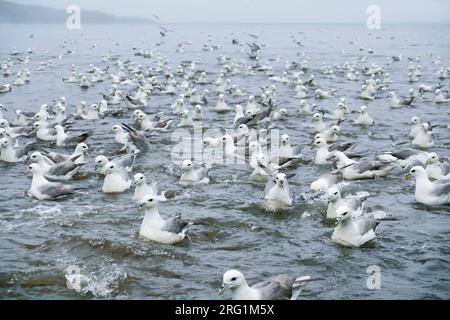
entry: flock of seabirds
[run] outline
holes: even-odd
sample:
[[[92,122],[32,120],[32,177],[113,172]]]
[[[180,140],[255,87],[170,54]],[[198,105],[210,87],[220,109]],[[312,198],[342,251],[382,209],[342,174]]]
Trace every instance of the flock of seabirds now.
[[[222,54],[216,57],[221,70],[218,76],[202,69],[201,62],[195,59],[184,61],[173,70],[167,58],[156,50],[132,48],[135,59],[123,59],[111,50],[102,56],[97,66],[91,64],[88,70],[80,70],[73,64],[64,83],[87,90],[100,82],[111,83],[111,89],[98,97],[99,103],[88,106],[82,101],[70,107],[63,96],[49,104],[43,104],[33,114],[18,110],[7,114],[8,106],[0,105],[0,161],[11,163],[25,163],[32,178],[27,196],[39,200],[65,199],[78,191],[70,183],[88,161],[94,161],[97,173],[104,176],[102,192],[120,194],[134,188],[132,200],[144,214],[139,233],[143,238],[166,244],[174,244],[184,240],[191,224],[179,215],[168,217],[159,213],[160,203],[168,200],[163,192],[141,172],[134,172],[133,165],[142,155],[159,149],[153,135],[159,131],[170,132],[178,128],[192,128],[205,119],[202,111],[207,107],[218,119],[225,113],[235,113],[234,120],[228,127],[236,129],[233,134],[204,137],[202,143],[209,148],[220,150],[224,157],[244,157],[251,177],[254,181],[265,182],[261,210],[275,211],[291,206],[293,201],[289,186],[290,171],[307,163],[332,169],[318,177],[310,186],[311,191],[326,194],[328,205],[325,215],[336,222],[331,240],[342,246],[359,247],[374,239],[380,221],[396,219],[383,211],[373,211],[363,205],[369,194],[363,191],[353,194],[342,192],[340,185],[345,181],[368,179],[382,179],[396,170],[415,180],[415,201],[430,206],[441,206],[450,203],[450,176],[448,167],[432,149],[436,141],[432,131],[434,126],[416,117],[411,117],[408,143],[370,159],[355,151],[355,143],[342,140],[342,124],[366,128],[377,125],[367,106],[373,99],[384,99],[386,107],[382,112],[393,112],[400,108],[420,107],[422,98],[433,99],[436,105],[450,105],[450,99],[445,86],[449,79],[450,69],[444,66],[440,58],[428,53],[435,73],[434,84],[421,84],[421,57],[388,56],[384,65],[370,63],[371,50],[361,48],[361,55],[339,65],[322,64],[319,77],[310,71],[310,57],[303,51],[298,61],[285,61],[283,74],[274,74],[271,60],[260,62],[265,45],[251,33],[248,41],[231,40],[247,57],[243,60]],[[220,293],[229,289],[233,299],[296,299],[304,285],[315,279],[308,276],[296,278],[282,274],[252,286],[248,285],[243,274],[236,269],[224,273]],[[277,86],[286,86],[298,100],[297,115],[300,121],[311,121],[310,132],[315,155],[311,160],[302,154],[299,146],[292,145],[288,134],[282,134],[276,156],[269,152],[271,144],[266,133],[288,117],[292,111],[277,104]],[[1,65],[1,80],[14,78],[11,84],[0,83],[0,94],[10,94],[19,86],[27,86],[32,80],[31,72],[25,66],[31,60],[33,49],[20,53],[15,47]],[[93,127],[98,119],[111,119],[112,138],[121,148],[115,157],[98,156],[89,158],[89,138],[96,134],[94,129],[84,132],[76,128],[79,122],[91,122]],[[180,184],[186,187],[208,182],[215,166],[182,158]],[[336,90],[322,87],[320,79],[336,79],[361,83],[359,95],[361,103],[359,110],[351,109],[345,97],[341,97]],[[246,76],[261,75],[267,78],[267,86],[262,87],[259,95],[251,95],[231,81],[235,74]],[[405,98],[390,89],[391,80],[388,71],[395,64],[402,65],[411,88]],[[151,103],[151,95],[169,95],[173,97],[172,113],[161,111]],[[36,72],[53,68],[53,60],[42,62],[35,67]],[[207,42],[201,49],[207,51],[219,51],[220,47]],[[182,54],[189,42],[179,41],[175,51]],[[229,97],[241,98],[243,104],[231,105],[226,102]],[[338,106],[325,108],[318,106],[329,105],[330,98],[339,98]],[[138,57],[146,59],[152,64],[139,62]],[[304,45],[293,37],[294,43],[300,47]],[[160,37],[168,36],[166,29]],[[71,55],[69,51],[58,58]],[[64,42],[63,49],[71,44]],[[240,152],[243,145],[246,152]],[[198,89],[207,86],[211,89]]]

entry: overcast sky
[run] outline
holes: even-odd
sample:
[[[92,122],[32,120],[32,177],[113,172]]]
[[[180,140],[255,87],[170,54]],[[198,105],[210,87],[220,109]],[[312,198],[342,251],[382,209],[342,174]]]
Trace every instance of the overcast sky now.
[[[83,9],[97,10],[117,15],[128,16],[137,16],[151,18],[154,13],[160,17],[161,22],[173,22],[177,23],[188,22],[214,22],[253,23],[257,22],[276,23],[365,23],[367,17],[366,12],[367,7],[372,4],[378,5],[381,9],[382,23],[406,23],[410,22],[427,23],[450,23],[450,0],[337,0],[9,0],[15,2],[29,4],[39,4],[56,8],[65,8],[70,4],[77,4]]]

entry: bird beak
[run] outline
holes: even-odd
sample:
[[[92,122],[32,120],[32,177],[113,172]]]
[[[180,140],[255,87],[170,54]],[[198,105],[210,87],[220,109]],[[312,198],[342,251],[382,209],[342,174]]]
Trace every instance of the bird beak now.
[[[336,226],[342,221],[343,217],[339,216],[340,217],[336,217],[336,223],[335,224]]]
[[[412,175],[408,173],[408,174],[405,175],[405,179],[407,180],[411,180],[412,179]]]
[[[143,211],[144,209],[144,203],[140,203],[137,207],[138,211]]]
[[[135,187],[136,186],[136,182],[134,180],[131,184],[132,187]]]
[[[224,283],[223,283],[220,288],[218,292],[218,293],[219,296],[223,295],[224,292],[228,289],[229,285]]]

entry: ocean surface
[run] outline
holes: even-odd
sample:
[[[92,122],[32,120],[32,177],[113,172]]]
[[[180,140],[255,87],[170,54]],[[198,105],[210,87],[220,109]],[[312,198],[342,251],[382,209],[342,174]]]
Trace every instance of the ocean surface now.
[[[160,205],[161,215],[180,213],[195,224],[190,228],[188,239],[174,246],[145,241],[137,235],[143,216],[131,202],[132,191],[112,196],[101,193],[102,179],[93,173],[95,155],[118,150],[110,130],[113,125],[122,122],[131,123],[131,112],[127,112],[122,119],[107,118],[97,121],[76,121],[75,128],[96,130],[88,142],[91,150],[81,178],[72,182],[76,186],[85,188],[74,196],[60,201],[34,201],[24,195],[32,180],[25,175],[26,163],[12,164],[0,163],[0,299],[217,299],[223,273],[229,269],[241,270],[250,284],[279,273],[286,273],[296,276],[308,275],[320,279],[307,285],[299,299],[450,299],[450,206],[427,207],[414,202],[414,187],[399,170],[386,178],[353,182],[346,187],[347,191],[366,191],[371,193],[366,205],[373,209],[386,210],[399,220],[382,222],[376,240],[360,249],[343,248],[330,241],[334,224],[325,220],[326,202],[323,197],[314,197],[309,190],[310,183],[331,168],[305,165],[291,171],[296,174],[289,180],[295,204],[288,209],[275,213],[264,212],[259,204],[264,195],[264,185],[249,181],[249,165],[224,165],[212,167],[210,184],[186,188],[177,184],[181,169],[169,159],[174,145],[170,131],[154,137],[151,151],[137,161],[134,172],[143,172],[149,179],[160,181],[161,189],[170,191],[175,197]],[[362,102],[358,97],[362,81],[347,81],[340,73],[335,80],[327,80],[320,72],[323,63],[332,65],[350,62],[353,57],[367,56],[367,67],[374,63],[386,68],[393,80],[390,89],[403,96],[420,84],[435,85],[437,67],[430,62],[440,55],[443,66],[450,66],[450,25],[382,25],[382,30],[368,30],[365,25],[225,25],[168,25],[171,30],[160,46],[153,45],[161,40],[157,26],[97,25],[82,25],[80,30],[69,30],[62,25],[0,25],[0,61],[4,61],[15,46],[21,53],[31,47],[34,51],[29,64],[13,66],[15,72],[27,67],[31,73],[31,83],[0,96],[0,102],[9,109],[4,116],[11,120],[17,107],[26,112],[36,112],[41,105],[65,95],[71,114],[82,99],[89,105],[100,101],[102,93],[112,88],[110,78],[84,91],[76,85],[63,83],[62,78],[69,76],[72,64],[85,73],[91,64],[104,67],[111,65],[109,74],[117,72],[111,62],[101,62],[101,56],[111,50],[120,55],[120,60],[130,59],[147,67],[154,65],[154,60],[135,56],[132,47],[151,49],[168,57],[173,72],[181,61],[199,59],[198,69],[205,70],[212,83],[217,78],[221,68],[215,57],[222,54],[248,62],[246,42],[252,41],[249,33],[260,36],[257,41],[262,46],[260,60],[274,65],[274,75],[282,75],[285,60],[300,62],[300,53],[305,51],[312,60],[304,78],[314,73],[321,87],[337,89],[336,97],[322,101],[308,100],[333,111],[339,98],[346,97],[352,110],[358,110]],[[361,129],[346,121],[342,124],[343,140],[356,141],[368,159],[392,148],[391,135],[397,142],[407,141],[408,121],[413,116],[438,124],[448,125],[450,105],[434,105],[433,94],[426,94],[414,107],[391,110],[387,96],[366,103],[377,124],[369,129]],[[277,83],[277,104],[288,109],[289,120],[276,123],[279,131],[290,135],[292,144],[309,144],[312,136],[311,117],[297,117],[299,103],[291,86]],[[230,128],[235,113],[217,115],[213,110],[218,96],[212,93],[205,112],[204,128]],[[261,74],[249,77],[243,73],[226,76],[247,92],[258,95],[261,87],[271,84],[267,77]],[[443,158],[450,157],[448,128],[437,128],[434,150]],[[153,95],[146,112],[169,111],[177,96]],[[418,83],[407,83],[407,58],[421,57],[422,77]],[[66,277],[74,268],[90,279],[82,292],[67,288]],[[380,267],[381,288],[369,291],[367,269],[370,265]],[[53,60],[55,66],[40,72],[34,69],[41,61]],[[403,54],[403,60],[386,67],[386,57]],[[183,53],[175,53],[177,41],[190,41]],[[217,51],[203,51],[202,47],[206,42],[220,46]],[[247,95],[240,99],[227,97],[228,104],[246,103]],[[206,87],[213,93],[214,84],[195,86],[200,92]],[[314,155],[312,148],[304,147],[304,153],[310,157]],[[0,77],[0,84],[10,83],[15,79]],[[292,41],[292,34],[305,45],[300,47]],[[242,45],[232,45],[232,38],[239,39]],[[74,54],[57,57],[70,49]],[[125,94],[131,87],[119,86]],[[448,91],[449,79],[442,82]],[[21,143],[35,140],[21,138]]]

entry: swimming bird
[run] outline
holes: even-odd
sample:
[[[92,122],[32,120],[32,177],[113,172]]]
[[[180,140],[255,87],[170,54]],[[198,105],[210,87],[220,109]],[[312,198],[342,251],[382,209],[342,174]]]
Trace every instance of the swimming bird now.
[[[188,185],[192,185],[202,183],[209,183],[209,179],[208,175],[209,169],[204,163],[200,168],[195,168],[193,162],[187,159],[182,162],[182,173],[180,177],[179,183],[184,186]]]
[[[159,191],[157,186],[157,182],[152,183],[150,186],[147,183],[145,175],[141,173],[138,173],[134,175],[134,180],[133,184],[135,187],[135,189],[132,200],[136,203],[138,203],[142,202],[145,196],[150,195],[158,195]],[[161,195],[161,197],[164,197],[164,191]]]
[[[132,97],[133,96],[127,95],[125,97],[125,101],[128,108],[132,110],[138,108],[142,109],[143,108],[147,107],[148,103],[148,96],[143,87],[140,87],[136,95]]]
[[[162,218],[159,212],[159,202],[167,200],[163,197],[155,195],[147,195],[142,200],[138,207],[139,209],[144,211],[145,215],[140,228],[139,235],[147,239],[157,242],[167,244],[174,244],[184,240],[189,226],[189,223],[182,219],[180,214],[167,219]]]
[[[367,85],[362,85],[361,88],[360,98],[364,100],[374,100],[375,98],[375,97]]]
[[[286,108],[281,108],[281,109],[274,111],[272,115],[272,119],[275,120],[286,120],[288,117],[288,112]]]
[[[333,125],[330,123],[324,122],[323,117],[324,116],[320,113],[315,113],[312,118],[313,123],[314,127],[314,131],[318,133],[325,131],[327,129]]]
[[[283,208],[292,204],[292,200],[291,196],[288,182],[285,173],[278,173],[267,181],[264,192],[265,194],[262,204],[264,208],[270,211],[274,211]]]
[[[279,274],[274,277],[254,285],[250,287],[247,283],[243,274],[236,270],[229,270],[223,274],[223,282],[219,291],[219,295],[222,295],[225,291],[230,290],[232,295],[232,300],[296,300],[304,285],[311,280],[311,276],[304,276],[296,278],[291,277],[285,274]]]
[[[28,154],[33,148],[33,144],[27,144],[21,147],[15,147],[12,140],[5,137],[0,139],[0,160],[11,163],[19,162],[23,161],[27,158]]]
[[[314,145],[316,148],[316,153],[314,161],[315,164],[320,165],[328,164],[328,157],[330,153],[328,149],[328,146],[326,142],[323,138],[319,138],[314,140]]]
[[[435,205],[441,205],[450,203],[450,179],[441,179],[431,182],[428,177],[426,170],[422,167],[418,166],[413,166],[410,170],[406,177],[408,179],[415,176],[415,199],[417,202],[432,206]]]
[[[385,152],[377,157],[381,161],[388,162],[395,161],[402,169],[409,167],[419,164],[425,166],[428,158],[428,152],[423,151],[414,149],[404,149],[402,150]]]
[[[98,120],[100,117],[100,110],[98,105],[96,104],[92,104],[90,108],[86,113],[82,113],[80,117],[85,120]]]
[[[362,105],[359,112],[360,114],[357,119],[355,119],[354,123],[357,125],[364,127],[368,127],[373,125],[374,123],[374,122],[373,118],[369,115],[367,106],[363,105]]]
[[[389,163],[373,160],[361,160],[357,162],[354,160],[348,158],[343,152],[339,151],[331,151],[327,159],[332,162],[336,163],[338,170],[342,171],[344,179],[348,180],[367,179],[372,179],[376,177],[383,177],[389,174],[389,173],[394,167]]]
[[[95,169],[99,168],[99,173],[102,175],[106,175],[106,171],[109,163],[114,163],[118,167],[122,168],[127,172],[131,172],[132,170],[133,165],[136,158],[136,153],[129,153],[120,157],[114,158],[110,160],[105,156],[104,155],[100,155],[95,158]]]
[[[48,128],[47,124],[43,121],[40,121],[33,123],[33,129],[35,130],[37,139],[44,141],[56,141],[57,137],[57,135],[54,129],[52,128]]]
[[[435,91],[435,95],[434,102],[437,103],[437,104],[450,102],[450,97],[446,97],[441,90],[442,89],[436,89]]]
[[[329,128],[325,130],[321,133],[321,137],[328,143],[332,143],[337,141],[338,136],[340,133],[340,126],[336,125],[334,125]]]
[[[306,100],[301,100],[300,102],[299,111],[298,109],[298,114],[301,116],[309,115],[313,113],[313,110],[312,110],[310,105],[308,104]]]
[[[9,92],[13,89],[12,88],[11,84],[3,84],[5,85],[0,85],[0,94],[4,94]]]
[[[0,119],[0,128],[4,128],[7,134],[14,138],[22,136],[27,136],[30,134],[30,130],[29,128],[21,127],[10,127],[9,122],[5,119]]]
[[[73,193],[75,189],[71,186],[56,182],[50,182],[44,177],[44,173],[42,168],[36,163],[32,163],[27,167],[27,172],[31,172],[33,176],[31,186],[27,193],[30,197],[35,198],[39,200],[55,200],[59,198],[64,197]]]
[[[78,143],[83,142],[90,136],[94,133],[92,130],[87,131],[89,132],[78,133],[71,135],[65,132],[64,128],[60,125],[56,125],[55,127],[56,133],[56,145],[61,146],[77,145]]]
[[[24,114],[23,113],[20,109],[17,109],[15,112],[16,116],[13,120],[12,123],[14,126],[27,127],[28,125],[28,121]]]
[[[376,238],[375,232],[380,222],[372,215],[363,215],[357,218],[353,218],[351,209],[344,205],[338,208],[336,212],[337,220],[337,225],[334,230],[332,236],[332,241],[347,247],[359,247]]]
[[[388,97],[390,97],[390,107],[396,109],[396,108],[400,108],[404,106],[409,106],[413,103],[415,99],[412,97],[401,100],[399,99],[394,91],[390,91],[388,94]]]
[[[124,145],[124,149],[128,145],[130,140],[129,133],[126,131],[125,131],[123,127],[119,125],[114,125],[111,130],[115,133],[115,134],[114,138],[117,143]]]
[[[342,182],[343,182],[343,176],[341,172],[334,172],[330,173],[326,173],[319,176],[316,180],[311,183],[310,188],[311,190],[315,191],[319,191],[326,192],[331,188],[337,185]]]
[[[441,163],[439,157],[436,153],[432,152],[428,154],[428,155],[425,169],[429,179],[439,180],[440,179],[450,179],[450,169],[448,165],[448,164]]]
[[[105,176],[102,188],[103,193],[121,193],[127,190],[131,187],[132,182],[124,168],[120,167],[116,163],[109,162],[106,167]]]
[[[185,110],[178,114],[180,120],[179,121],[178,127],[183,127],[185,128],[194,127],[194,122],[191,116],[191,112],[187,110]]]
[[[432,133],[429,129],[429,124],[427,123],[421,123],[421,128],[418,132],[415,137],[412,141],[412,145],[418,148],[425,149],[427,149],[434,145],[434,142],[432,137]]]
[[[301,148],[298,146],[291,146],[289,134],[283,134],[281,137],[281,145],[279,151],[279,157],[283,158],[287,158],[296,157],[300,155],[301,155]]]
[[[62,178],[69,179],[73,177],[80,169],[84,163],[74,163],[81,155],[81,154],[58,163],[54,163],[51,159],[43,155],[38,151],[34,151],[30,156],[30,161],[37,164],[41,167],[43,174],[48,177],[57,178]]]
[[[342,197],[341,193],[337,187],[333,187],[328,189],[327,193],[328,197],[328,204],[326,217],[329,219],[335,219],[337,216],[337,209],[342,206],[346,206],[353,211],[352,212],[353,217],[361,215],[363,211],[363,205],[364,201],[369,197],[369,193],[365,192],[359,192],[355,195],[349,195]]]
[[[232,110],[228,105],[225,100],[225,96],[222,94],[220,94],[218,98],[218,101],[214,109],[217,112],[227,112]]]
[[[410,139],[414,139],[421,130],[421,125],[422,125],[419,117],[415,116],[413,117],[412,117],[409,123],[411,128],[409,133],[409,137]]]
[[[264,120],[270,118],[270,115],[273,107],[273,103],[270,99],[267,104],[262,108],[258,108],[258,111],[254,112],[250,112],[247,110],[245,116],[237,119],[235,123],[235,127],[236,127],[241,124],[245,124],[248,126],[253,126],[258,124]]]
[[[52,160],[54,163],[58,163],[66,161],[75,157],[77,157],[75,161],[76,164],[86,163],[84,158],[85,154],[89,151],[89,148],[87,144],[83,143],[79,143],[75,148],[74,152],[71,154],[66,154],[50,151],[50,152],[46,150],[42,150],[45,156]]]

